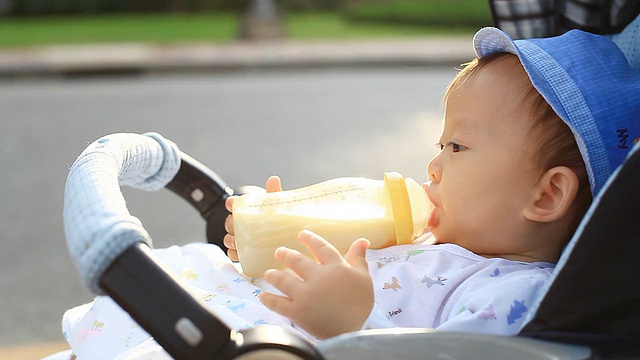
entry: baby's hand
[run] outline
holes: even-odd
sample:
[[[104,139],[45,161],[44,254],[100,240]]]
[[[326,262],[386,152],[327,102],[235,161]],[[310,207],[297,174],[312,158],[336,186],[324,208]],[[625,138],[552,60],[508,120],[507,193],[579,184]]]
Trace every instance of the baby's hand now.
[[[235,240],[233,222],[233,213],[225,218],[225,229],[227,233],[224,237],[223,241],[225,246],[228,248],[228,254],[229,258],[233,261],[238,261],[238,255]],[[277,176],[273,175],[267,179],[265,188],[267,192],[275,192],[282,191],[281,183],[281,179]],[[226,199],[225,204],[226,209],[230,212],[232,212],[234,199],[238,196],[231,196]]]
[[[239,261],[238,256],[236,248],[234,232],[233,223],[233,215],[231,214],[226,217],[224,226],[227,233],[223,239],[224,244],[228,249],[227,253],[229,258],[233,261]],[[230,212],[232,212],[233,204],[234,201],[237,196],[231,196],[226,199],[225,204],[226,209]]]
[[[317,260],[312,259],[295,250],[283,247],[276,249],[275,258],[295,272],[297,276],[287,271],[268,269],[263,278],[287,296],[283,296],[265,292],[260,293],[260,299],[268,308],[288,318],[311,334],[320,338],[325,338],[360,329],[366,320],[373,306],[373,286],[365,256],[366,250],[370,245],[367,239],[358,239],[350,247],[346,260],[335,247],[317,234],[305,230],[300,233],[299,239],[310,251]]]

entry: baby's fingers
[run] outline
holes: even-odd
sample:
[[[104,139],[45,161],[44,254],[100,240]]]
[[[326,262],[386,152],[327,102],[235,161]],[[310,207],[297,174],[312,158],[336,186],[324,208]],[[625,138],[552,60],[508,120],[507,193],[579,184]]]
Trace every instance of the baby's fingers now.
[[[224,226],[226,232],[231,235],[234,235],[234,226],[233,217],[232,215],[228,215],[225,219]]]
[[[321,264],[340,262],[344,261],[342,254],[330,243],[322,237],[308,230],[304,230],[299,233],[299,239],[309,250]]]
[[[366,260],[366,250],[370,247],[370,243],[367,239],[361,238],[355,241],[351,246],[347,254],[347,262],[352,266],[356,268],[364,269],[368,271],[368,264]]]
[[[315,270],[317,263],[305,255],[296,250],[283,247],[277,248],[274,255],[276,259],[304,279],[308,278]]]
[[[268,178],[266,182],[265,188],[267,192],[277,192],[282,191],[281,180],[278,176],[274,175]]]
[[[268,308],[273,311],[278,313],[286,317],[291,317],[291,309],[293,305],[292,301],[288,297],[275,294],[268,292],[264,291],[259,294],[260,301]]]
[[[230,212],[232,212],[233,204],[233,203],[237,197],[238,196],[229,196],[225,201],[225,205],[226,209]]]
[[[233,261],[239,261],[238,257],[236,245],[234,236],[229,234],[226,234],[223,239],[224,246],[228,249],[227,251],[229,258]]]
[[[239,258],[237,250],[229,249],[227,251],[227,255],[231,261],[236,262],[240,261],[239,260]]]
[[[272,285],[287,296],[289,298],[295,298],[296,292],[300,289],[304,281],[289,272],[282,270],[269,269],[264,273],[263,277],[265,281]]]
[[[260,295],[261,302],[268,308],[286,317],[291,317],[296,315],[296,304],[301,304],[299,299],[297,303],[292,300],[295,299],[299,296],[301,290],[304,286],[304,281],[290,273],[280,270],[270,269],[265,272],[263,279],[286,295],[284,296],[266,292],[262,292]]]

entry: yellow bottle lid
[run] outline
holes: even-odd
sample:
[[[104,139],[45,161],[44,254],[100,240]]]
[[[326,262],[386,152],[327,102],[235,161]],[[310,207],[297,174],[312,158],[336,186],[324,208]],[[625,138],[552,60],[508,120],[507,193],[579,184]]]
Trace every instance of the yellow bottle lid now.
[[[396,172],[388,172],[384,174],[384,183],[390,201],[392,213],[395,225],[396,241],[397,244],[409,244],[413,242],[413,224],[411,206],[408,192],[405,181],[402,175]]]

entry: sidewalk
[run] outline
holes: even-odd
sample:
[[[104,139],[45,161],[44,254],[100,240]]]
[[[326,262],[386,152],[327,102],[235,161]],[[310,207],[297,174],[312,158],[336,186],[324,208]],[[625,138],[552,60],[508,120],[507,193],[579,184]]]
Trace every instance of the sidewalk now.
[[[0,348],[0,360],[38,360],[65,350],[69,349],[67,342],[52,342],[50,343],[36,343],[29,345],[16,346]]]
[[[417,65],[457,64],[470,60],[473,56],[471,37],[457,36],[394,40],[326,41],[301,42],[287,41],[277,41],[264,43],[198,44],[161,45],[139,44],[71,45],[50,46],[37,48],[0,50],[0,78],[10,78],[112,73],[157,73],[195,71],[217,71],[288,68],[295,67]]]

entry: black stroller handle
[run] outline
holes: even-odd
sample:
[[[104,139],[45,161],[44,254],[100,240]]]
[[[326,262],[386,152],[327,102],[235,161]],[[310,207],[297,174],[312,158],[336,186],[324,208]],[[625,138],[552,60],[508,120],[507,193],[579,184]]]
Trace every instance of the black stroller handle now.
[[[206,221],[206,236],[208,242],[224,248],[222,240],[226,232],[224,228],[224,219],[229,213],[225,207],[225,200],[234,193],[217,174],[184,152],[180,152],[181,162],[179,171],[166,187],[192,205]]]
[[[179,359],[230,359],[230,355],[218,356],[227,352],[225,351],[231,330],[182,288],[177,279],[162,263],[146,244],[137,244],[128,248],[114,261],[101,278],[100,284],[104,291],[136,321],[144,329],[173,357]]]
[[[217,175],[187,155],[179,151],[175,145],[158,134],[139,135],[135,134],[112,134],[104,137],[91,144],[75,162],[70,171],[65,192],[65,229],[70,252],[87,286],[96,293],[106,293],[120,306],[175,359],[233,359],[246,354],[288,354],[288,358],[311,359],[323,359],[316,348],[304,339],[279,327],[263,326],[237,331],[232,329],[223,322],[198,298],[186,291],[181,282],[150,248],[151,240],[139,220],[128,213],[118,185],[127,185],[148,190],[156,190],[166,186],[191,203],[207,221],[208,228],[217,225],[216,231],[220,232],[220,220],[224,220],[224,201],[232,192]],[[211,239],[222,239],[211,231],[206,234]],[[109,218],[101,222],[102,216]]]

